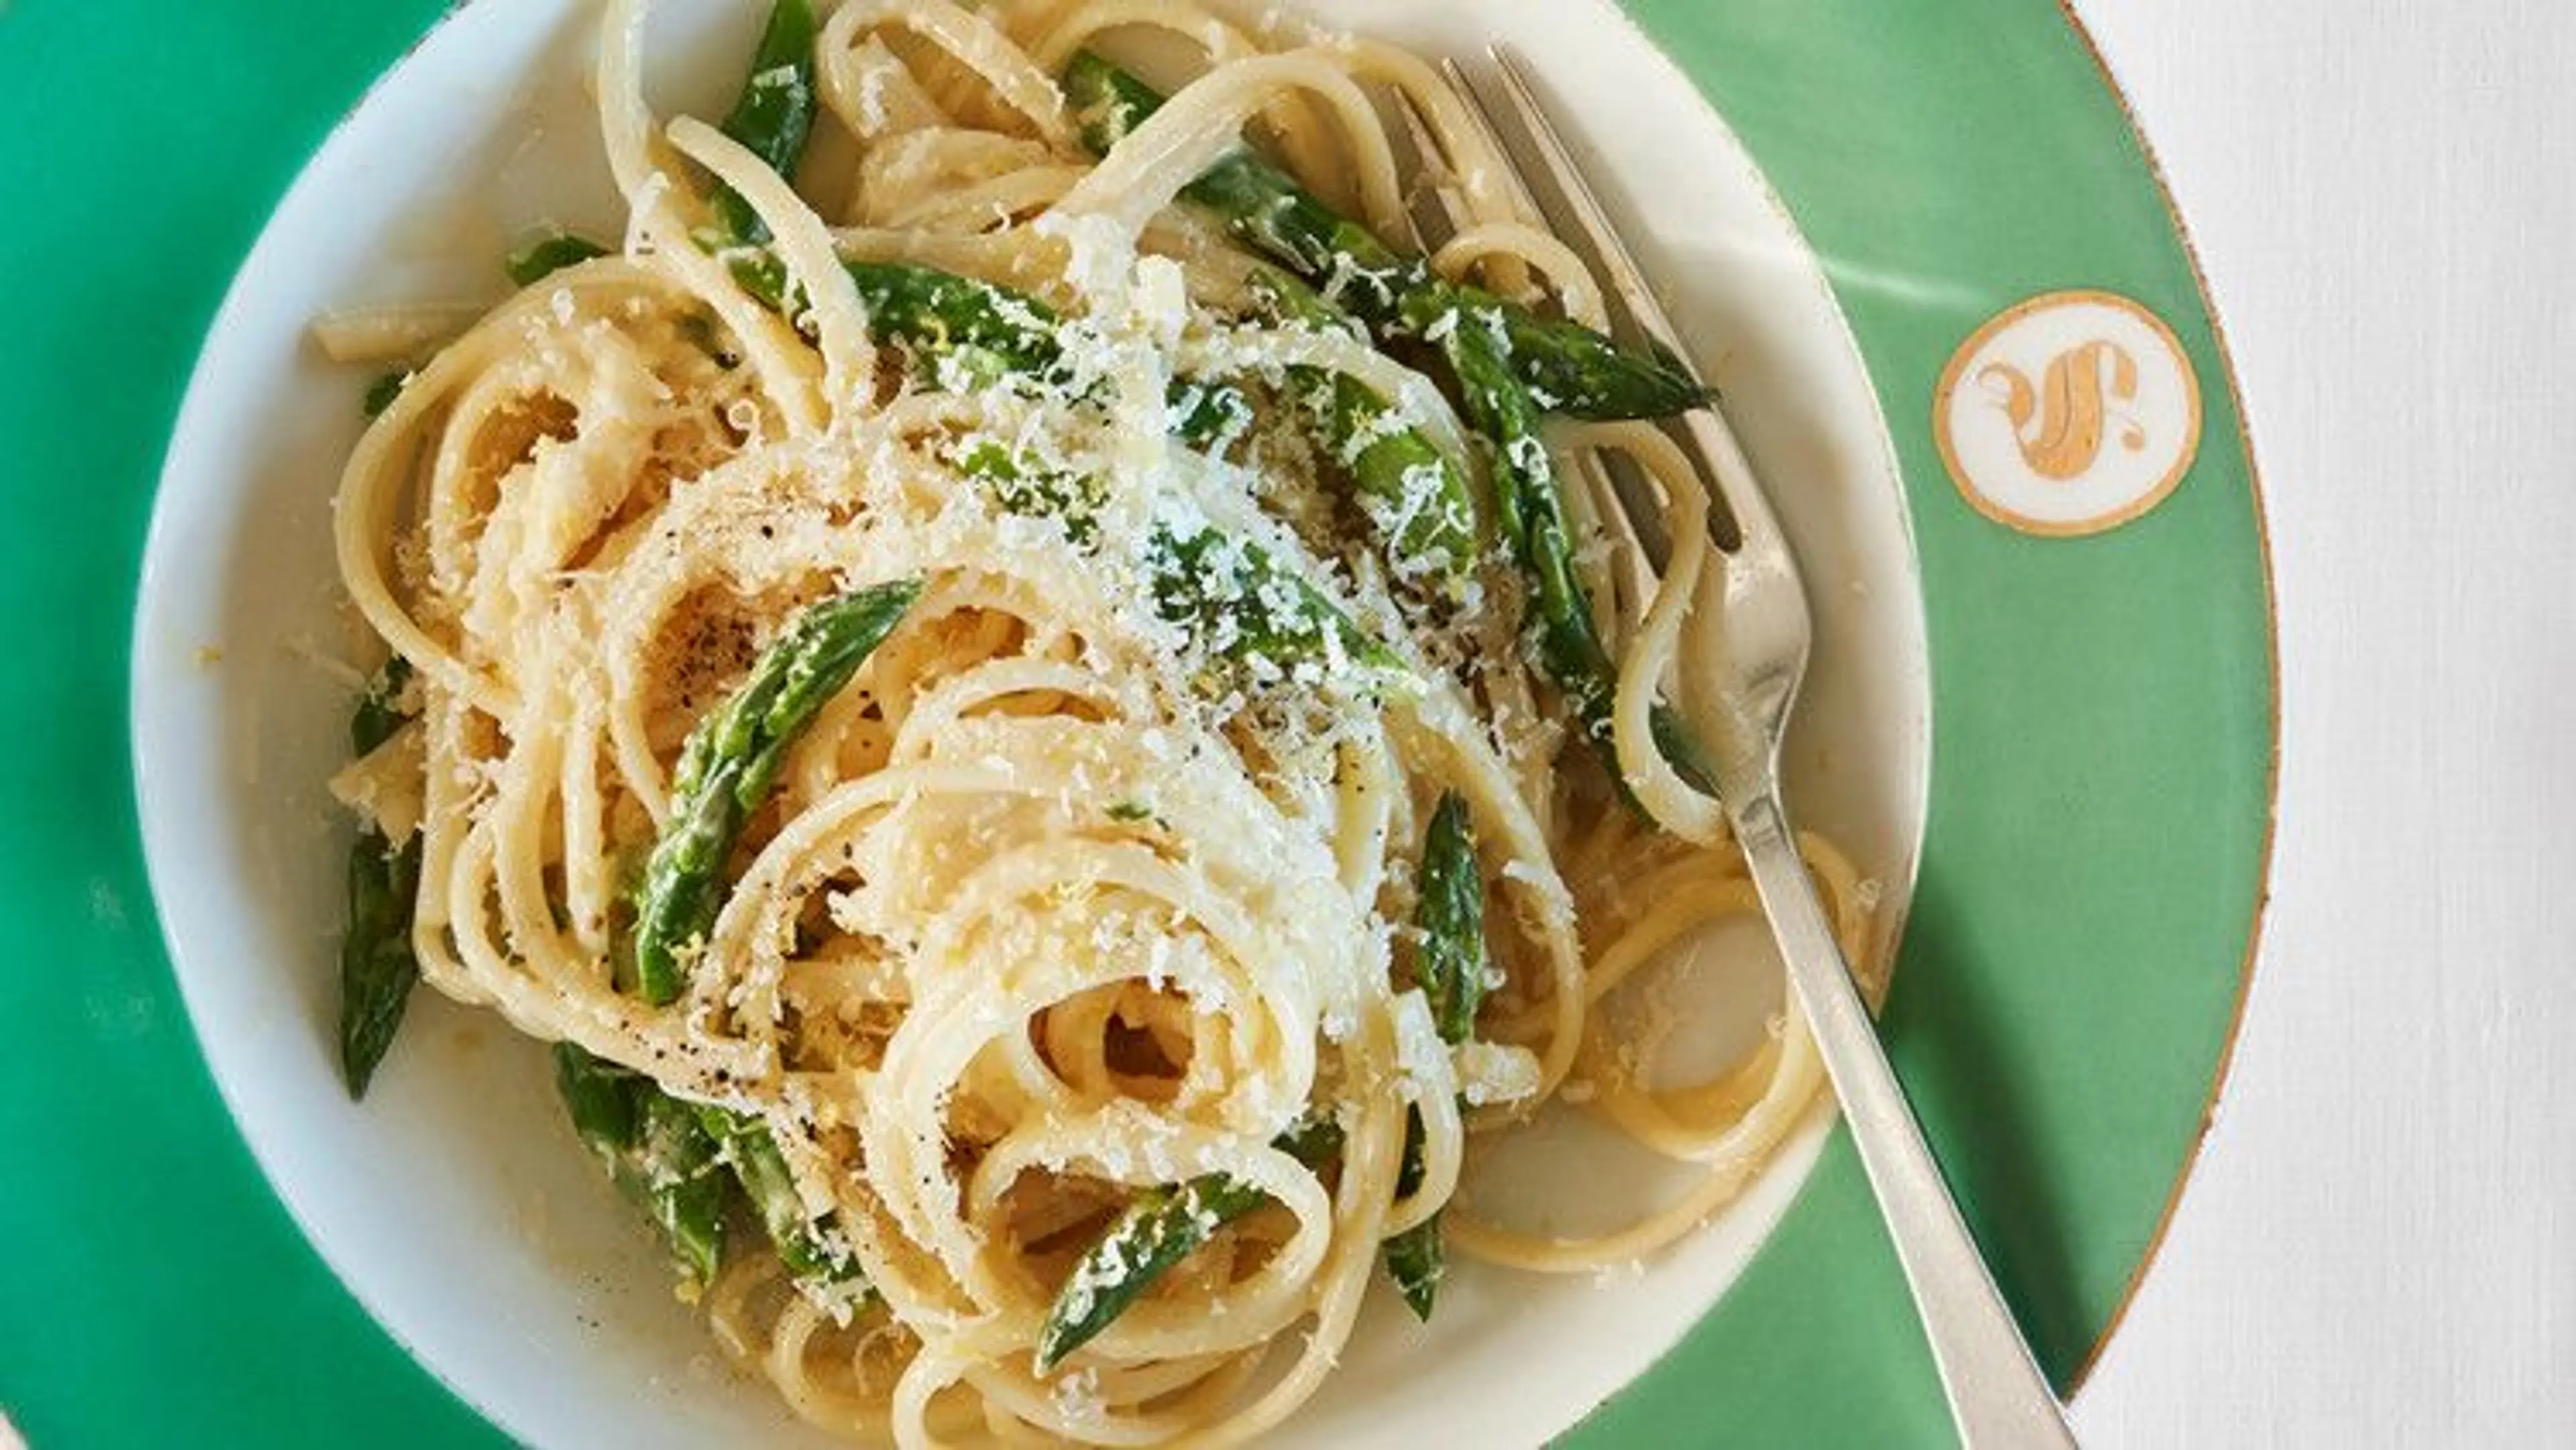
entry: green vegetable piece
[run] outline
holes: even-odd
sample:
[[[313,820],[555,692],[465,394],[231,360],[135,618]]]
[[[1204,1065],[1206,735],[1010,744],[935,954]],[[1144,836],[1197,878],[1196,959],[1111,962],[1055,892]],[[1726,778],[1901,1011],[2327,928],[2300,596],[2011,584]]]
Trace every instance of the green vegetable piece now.
[[[1234,234],[1307,278],[1334,277],[1346,290],[1340,300],[1365,316],[1387,314],[1421,267],[1406,262],[1362,225],[1337,215],[1289,176],[1245,150],[1236,149],[1183,189],[1182,196],[1219,214]],[[1167,99],[1136,77],[1091,51],[1078,51],[1067,64],[1062,89],[1075,114],[1085,146],[1103,155],[1159,109]]]
[[[961,389],[992,386],[1015,374],[1051,378],[1061,361],[1057,314],[1039,299],[993,284],[910,263],[855,260],[842,262],[868,314],[872,335],[923,351],[935,377],[943,361],[955,367]],[[735,276],[761,303],[785,315],[803,311],[802,294],[793,295],[784,265],[772,252],[738,251],[731,264]]]
[[[809,141],[816,114],[815,59],[818,21],[810,0],[780,0],[773,9],[754,54],[746,84],[719,129],[792,183]],[[770,231],[747,201],[729,186],[718,186],[711,203],[730,244],[756,247],[770,239]]]
[[[975,442],[950,460],[963,474],[986,483],[998,504],[1011,513],[1026,517],[1054,517],[1063,520],[1068,539],[1078,547],[1088,548],[1097,538],[1097,512],[1106,499],[1098,479],[1052,470],[1025,468],[1007,446],[988,438]]]
[[[1310,1111],[1295,1122],[1273,1142],[1273,1146],[1308,1168],[1318,1168],[1340,1156],[1346,1141],[1345,1131],[1336,1119]]]
[[[791,318],[805,311],[805,301],[801,291],[790,297],[791,285],[783,262],[775,254],[764,249],[746,249],[737,245],[727,246],[721,233],[716,235],[718,250],[727,252],[730,272],[749,294],[769,309]]]
[[[1479,554],[1475,498],[1466,476],[1417,427],[1393,421],[1397,410],[1359,381],[1345,374],[1322,375],[1311,369],[1291,369],[1307,419],[1345,469],[1373,522],[1377,524],[1399,579],[1426,566],[1443,591],[1454,596],[1467,583]]]
[[[422,866],[417,836],[397,847],[372,827],[362,828],[352,846],[345,879],[347,926],[341,948],[339,1038],[345,1085],[353,1100],[361,1099],[396,1036],[420,972],[410,939]],[[399,706],[410,676],[409,662],[395,655],[377,675],[353,711],[350,733],[353,755],[363,758],[385,744],[409,719]]]
[[[670,814],[648,860],[636,895],[635,958],[637,987],[647,1001],[661,1006],[677,998],[683,982],[682,953],[705,937],[723,901],[722,872],[745,821],[766,797],[787,748],[896,626],[919,594],[920,581],[903,581],[870,588],[820,604],[806,612],[763,654],[738,692],[698,725],[685,745],[674,776]]]
[[[1573,707],[1623,796],[1629,795],[1611,740],[1618,668],[1595,628],[1590,593],[1575,565],[1574,549],[1554,460],[1545,446],[1537,404],[1501,356],[1504,325],[1497,307],[1471,305],[1434,330],[1434,309],[1456,304],[1426,294],[1406,304],[1427,332],[1435,331],[1456,378],[1471,425],[1495,446],[1492,482],[1502,531],[1531,586],[1529,606],[1537,622],[1541,664]],[[1706,755],[1676,712],[1659,701],[1651,710],[1652,737],[1686,783],[1715,794]]]
[[[1477,863],[1472,822],[1465,797],[1454,791],[1444,793],[1427,828],[1418,874],[1416,979],[1430,1005],[1436,1030],[1443,1041],[1455,1047],[1471,1039],[1486,987],[1488,959],[1483,927],[1484,885]],[[1429,1320],[1445,1265],[1445,1250],[1437,1214],[1388,1239],[1384,1247],[1388,1269],[1406,1303],[1420,1319]],[[1419,1109],[1409,1111],[1407,1136],[1397,1187],[1399,1199],[1418,1192],[1424,1175],[1424,1129]]]
[[[807,1210],[769,1126],[758,1118],[703,1104],[696,1109],[699,1124],[719,1144],[785,1266],[796,1278],[820,1285],[847,1285],[860,1278],[856,1261],[826,1246]]]
[[[364,415],[370,419],[378,417],[391,407],[410,380],[412,373],[407,369],[397,369],[380,375],[369,384],[362,404]]]
[[[353,1100],[362,1098],[398,1031],[419,972],[410,936],[421,871],[421,848],[416,837],[395,848],[373,829],[366,829],[352,847],[347,872],[348,925],[340,956],[341,1002],[339,1032],[345,1083]]]
[[[1255,419],[1252,403],[1242,391],[1227,383],[1175,378],[1167,398],[1173,416],[1172,435],[1192,447],[1208,453],[1221,453],[1248,432]]]
[[[1445,1247],[1438,1214],[1386,1240],[1383,1249],[1389,1273],[1404,1301],[1420,1320],[1427,1322],[1432,1314],[1439,1284],[1445,1273]],[[1407,1135],[1396,1189],[1400,1199],[1418,1191],[1426,1171],[1424,1131],[1419,1109],[1409,1111]]]
[[[1529,581],[1543,664],[1607,757],[1616,669],[1593,624],[1588,593],[1575,567],[1558,478],[1539,431],[1543,411],[1596,419],[1667,416],[1706,402],[1706,392],[1668,354],[1631,352],[1577,323],[1549,321],[1487,292],[1446,282],[1398,255],[1360,225],[1331,211],[1286,174],[1243,149],[1217,162],[1182,194],[1220,214],[1233,234],[1307,279],[1335,287],[1335,299],[1374,327],[1438,345],[1451,367],[1474,427],[1496,448],[1495,496],[1502,529]],[[1068,64],[1064,86],[1090,148],[1105,152],[1163,104],[1163,96],[1100,57],[1083,51]],[[1705,758],[1672,713],[1658,705],[1656,735],[1686,781],[1707,789]],[[1612,779],[1627,793],[1612,758]]]
[[[1299,663],[1327,658],[1335,650],[1367,668],[1392,672],[1403,668],[1398,658],[1303,577],[1281,566],[1261,546],[1211,528],[1185,537],[1163,530],[1148,540],[1147,554],[1157,612],[1165,621],[1187,629],[1216,655],[1239,662],[1265,658],[1284,672]]]
[[[545,236],[511,252],[505,260],[505,270],[514,283],[522,287],[529,286],[562,269],[608,255],[608,248],[581,236],[566,231]]]
[[[1419,261],[1401,257],[1363,226],[1334,212],[1281,170],[1243,148],[1227,155],[1184,190],[1183,197],[1217,212],[1233,234],[1309,280],[1335,288],[1335,299],[1377,328],[1411,331],[1406,314],[1426,295],[1498,312],[1504,341],[1502,353],[1521,381],[1542,397],[1544,410],[1599,420],[1670,416],[1706,401],[1706,393],[1677,361],[1662,353],[1636,353],[1575,322],[1544,319],[1515,303],[1444,282]],[[1090,149],[1104,153],[1162,106],[1165,98],[1133,76],[1087,50],[1069,61],[1063,86]]]
[[[1471,1039],[1486,989],[1488,959],[1484,928],[1484,884],[1478,867],[1474,832],[1465,797],[1454,791],[1443,794],[1428,827],[1418,873],[1416,978],[1431,1006],[1436,1029],[1444,1042],[1454,1046]]]
[[[1643,352],[1624,347],[1599,332],[1576,323],[1543,319],[1524,307],[1479,289],[1461,286],[1456,289],[1469,305],[1496,308],[1503,321],[1512,366],[1543,411],[1598,421],[1665,417],[1706,404],[1710,396],[1678,358],[1658,344]]]
[[[1308,429],[1343,468],[1384,539],[1396,577],[1410,578],[1426,564],[1441,591],[1454,597],[1466,584],[1480,555],[1476,499],[1468,478],[1421,430],[1401,421],[1390,403],[1353,377],[1299,365],[1288,369],[1289,388]],[[1365,337],[1357,322],[1290,275],[1268,266],[1255,273],[1251,287],[1257,301],[1272,318],[1318,331]]]
[[[809,139],[816,111],[814,68],[817,22],[810,0],[780,0],[771,13],[750,65],[745,85],[719,129],[792,183]],[[736,280],[769,308],[791,316],[803,310],[800,298],[791,305],[791,286],[783,262],[764,248],[772,233],[755,209],[732,187],[718,183],[710,200],[716,224],[699,238],[710,250],[724,255]]]
[[[934,377],[957,392],[990,387],[1016,377],[1046,382],[1063,380],[1062,318],[1043,301],[1012,289],[918,265],[894,262],[844,261],[844,268],[855,282],[874,334],[930,353]],[[1251,424],[1251,402],[1230,385],[1181,379],[1173,383],[1170,395],[1177,434],[1195,446],[1215,446]]]
[[[647,1077],[599,1058],[572,1042],[558,1042],[553,1049],[556,1084],[578,1134],[603,1162],[621,1193],[642,1210],[661,1232],[684,1281],[701,1288],[712,1281],[722,1261],[724,1208],[731,1184],[714,1138],[706,1132],[689,1106],[668,1095]]]
[[[634,1089],[644,1081],[638,1074],[600,1058],[571,1041],[557,1041],[552,1050],[557,1088],[579,1137],[596,1152],[606,1157],[632,1152],[640,1140],[641,1095]]]
[[[1688,725],[1671,706],[1659,701],[1650,710],[1650,731],[1659,751],[1685,783],[1701,793],[1714,797],[1719,795],[1714,766],[1702,744]]]
[[[1493,479],[1496,508],[1504,537],[1531,584],[1530,607],[1537,621],[1541,661],[1595,741],[1607,749],[1617,670],[1595,627],[1589,594],[1578,572],[1554,461],[1543,441],[1539,410],[1502,355],[1499,317],[1489,309],[1458,315],[1453,300],[1424,292],[1408,303],[1415,324],[1437,338],[1454,374],[1471,424],[1494,445]]]
[[[1206,1174],[1179,1185],[1138,1194],[1075,1265],[1053,1303],[1037,1344],[1037,1367],[1043,1374],[1105,1330],[1163,1275],[1206,1244],[1216,1231],[1270,1202],[1266,1193],[1223,1174]],[[1345,1135],[1331,1119],[1308,1115],[1273,1144],[1312,1169],[1340,1155]]]
[[[1043,301],[1009,288],[915,264],[887,261],[846,260],[841,264],[856,286],[872,335],[916,350],[924,376],[950,392],[989,390],[1018,378],[1044,383],[1063,380],[1062,318]],[[1212,450],[1228,444],[1250,426],[1254,413],[1249,398],[1228,383],[1175,379],[1169,394],[1176,435],[1195,447]],[[733,275],[759,302],[787,316],[803,310],[802,294],[794,294],[783,263],[767,250],[737,250],[730,261]]]
[[[990,355],[1016,372],[1041,377],[1052,375],[1061,364],[1057,314],[1042,301],[1007,288],[914,264],[847,260],[843,267],[855,283],[876,335],[937,351],[971,348]]]
[[[700,1127],[686,1104],[648,1086],[641,1105],[641,1141],[629,1173],[619,1181],[629,1196],[643,1204],[672,1247],[684,1277],[700,1288],[711,1283],[722,1262],[724,1209],[730,1187],[713,1140]]]
[[[1185,538],[1160,528],[1148,539],[1146,558],[1158,615],[1208,643],[1214,655],[1239,662],[1259,656],[1286,670],[1301,662],[1326,658],[1336,645],[1346,656],[1369,668],[1394,672],[1402,666],[1389,649],[1357,625],[1333,601],[1256,545],[1209,528]],[[982,439],[953,459],[960,472],[988,483],[1004,507],[1023,515],[1063,517],[1070,541],[1086,547],[1096,538],[1095,514],[1106,494],[1097,480],[1059,472],[1025,468],[1003,444]]]
[[[1054,1301],[1039,1340],[1036,1365],[1044,1373],[1109,1327],[1163,1275],[1206,1244],[1216,1230],[1254,1211],[1269,1200],[1263,1192],[1218,1173],[1193,1179],[1175,1188],[1149,1190],[1136,1196],[1095,1245],[1078,1262]]]
[[[353,758],[368,755],[390,740],[412,717],[401,709],[401,699],[413,674],[408,660],[397,654],[389,659],[363,693],[353,713],[350,731]]]

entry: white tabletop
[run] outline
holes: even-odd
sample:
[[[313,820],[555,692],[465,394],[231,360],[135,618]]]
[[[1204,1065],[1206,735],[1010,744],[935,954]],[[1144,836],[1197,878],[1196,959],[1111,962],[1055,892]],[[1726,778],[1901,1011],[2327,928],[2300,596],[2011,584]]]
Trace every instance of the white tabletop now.
[[[2079,0],[2179,193],[2238,357],[2269,508],[2281,603],[2285,748],[2274,900],[2232,1081],[2164,1252],[2075,1413],[2091,1446],[2514,1447],[2576,1444],[2576,966],[2567,928],[2576,911],[2576,199],[2576,7],[2559,0]]]

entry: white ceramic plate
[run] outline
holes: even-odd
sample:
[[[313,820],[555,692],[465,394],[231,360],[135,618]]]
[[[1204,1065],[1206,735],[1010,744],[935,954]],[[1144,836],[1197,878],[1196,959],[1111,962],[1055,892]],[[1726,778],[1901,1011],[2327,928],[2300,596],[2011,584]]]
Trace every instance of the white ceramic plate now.
[[[333,308],[400,301],[493,301],[507,241],[540,222],[619,231],[587,87],[596,17],[578,0],[473,0],[386,77],[308,166],[239,274],[202,355],[168,459],[149,545],[135,640],[133,722],[147,858],[182,987],[217,1080],[264,1169],[311,1240],[378,1319],[456,1391],[517,1437],[542,1445],[669,1446],[811,1439],[760,1385],[725,1369],[694,1313],[672,1301],[662,1255],[592,1167],[563,1120],[536,1044],[424,993],[369,1101],[352,1106],[339,1086],[333,1045],[343,832],[322,786],[345,755],[346,685],[313,661],[345,637],[329,542],[329,496],[358,430],[360,377],[325,364],[304,339],[310,320]],[[1882,884],[1883,949],[1902,917],[1921,831],[1929,742],[1924,630],[1902,494],[1877,400],[1820,268],[1741,147],[1686,82],[1606,0],[1321,0],[1313,12],[1442,54],[1509,38],[1538,58],[1547,91],[1673,307],[1801,550],[1820,624],[1817,661],[1791,760],[1794,803]],[[1568,1425],[1640,1372],[1722,1293],[1784,1209],[1813,1161],[1827,1116],[1820,1110],[1750,1193],[1701,1233],[1631,1272],[1558,1280],[1460,1266],[1427,1329],[1380,1295],[1341,1368],[1283,1441],[1342,1446],[1526,1443]],[[1575,1128],[1518,1148],[1505,1166],[1518,1219],[1577,1228],[1633,1217],[1685,1180]],[[684,0],[655,15],[650,86],[660,112],[720,113],[758,20],[754,5]],[[1746,926],[1698,953],[1712,1038],[1742,1038],[1777,1005],[1776,971],[1758,929]]]

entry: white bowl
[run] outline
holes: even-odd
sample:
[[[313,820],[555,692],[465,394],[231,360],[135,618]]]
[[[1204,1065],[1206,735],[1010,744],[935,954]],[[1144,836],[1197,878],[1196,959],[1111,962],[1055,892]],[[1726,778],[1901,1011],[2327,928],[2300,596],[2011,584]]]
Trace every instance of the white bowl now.
[[[423,994],[366,1104],[350,1104],[336,1074],[336,953],[346,832],[322,786],[345,756],[346,684],[314,663],[346,637],[329,542],[329,495],[360,426],[361,375],[325,364],[304,338],[316,315],[353,304],[494,299],[506,242],[541,221],[617,235],[620,221],[587,90],[596,12],[578,0],[473,0],[386,77],[308,165],[243,266],[207,340],[166,463],[143,577],[134,651],[133,736],[148,864],[182,990],[220,1088],[281,1199],[353,1292],[428,1367],[511,1434],[539,1445],[647,1446],[821,1440],[792,1422],[767,1387],[724,1368],[696,1315],[673,1301],[662,1256],[585,1158],[552,1096],[541,1050],[494,1020]],[[1794,752],[1792,802],[1883,885],[1883,950],[1900,922],[1921,832],[1929,748],[1925,632],[1902,491],[1873,389],[1819,265],[1733,135],[1608,0],[1317,0],[1320,17],[1449,54],[1505,38],[1524,46],[1710,373],[1803,554],[1821,631]],[[1814,1160],[1828,1115],[1821,1107],[1751,1192],[1698,1234],[1631,1272],[1557,1280],[1462,1265],[1426,1329],[1379,1296],[1338,1372],[1283,1440],[1341,1446],[1531,1443],[1564,1428],[1640,1372],[1713,1304],[1780,1216]],[[755,4],[673,0],[653,20],[651,90],[660,112],[720,113],[759,18]],[[1581,1201],[1528,1203],[1528,1220],[1575,1225],[1638,1214],[1683,1179],[1578,1130],[1550,1136],[1546,1179],[1584,1186]],[[1706,979],[1713,1036],[1742,1038],[1777,1002],[1776,970],[1757,926],[1727,930]]]

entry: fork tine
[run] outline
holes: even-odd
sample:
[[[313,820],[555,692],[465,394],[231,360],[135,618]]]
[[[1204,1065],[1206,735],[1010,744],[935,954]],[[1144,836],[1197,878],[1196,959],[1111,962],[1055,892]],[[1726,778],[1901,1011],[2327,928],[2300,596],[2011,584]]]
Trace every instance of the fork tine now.
[[[1671,550],[1656,509],[1639,509],[1631,499],[1651,498],[1647,485],[1630,470],[1623,475],[1609,465],[1625,459],[1586,449],[1575,456],[1571,470],[1578,486],[1567,490],[1569,505],[1578,494],[1586,500],[1584,523],[1610,538],[1614,546],[1610,552],[1617,605],[1615,612],[1624,623],[1622,629],[1603,628],[1604,638],[1625,638],[1624,628],[1642,621],[1655,596],[1662,571],[1669,563]],[[1650,539],[1640,524],[1656,526]]]
[[[1462,200],[1445,184],[1445,162],[1431,127],[1409,95],[1397,89],[1393,98],[1400,125],[1390,138],[1397,142],[1398,161],[1411,181],[1404,190],[1418,250],[1427,255],[1437,250],[1464,229],[1466,214]]]
[[[1612,555],[1623,564],[1618,587],[1632,600],[1652,598],[1655,578],[1671,552],[1656,508],[1638,506],[1638,500],[1651,500],[1651,490],[1622,456],[1607,457],[1586,451],[1568,461],[1579,486],[1568,491],[1567,502],[1575,523],[1587,534],[1605,531],[1620,547]],[[1454,58],[1443,58],[1439,66],[1445,82],[1458,98],[1479,143],[1493,157],[1512,202],[1532,217],[1544,215],[1476,88]],[[1405,118],[1409,142],[1419,155],[1433,155],[1439,147],[1426,119],[1408,96],[1398,91],[1399,108]],[[1468,211],[1461,194],[1445,186],[1436,189],[1454,236]],[[1421,167],[1416,174],[1428,179],[1430,170]]]
[[[1676,331],[1636,261],[1611,224],[1606,210],[1574,161],[1569,148],[1540,104],[1516,50],[1499,44],[1492,49],[1503,93],[1563,206],[1559,222],[1570,221],[1634,324],[1653,341],[1669,349],[1689,367]],[[1481,96],[1452,62],[1451,79],[1483,109]]]
[[[1653,575],[1659,573],[1671,556],[1671,544],[1655,489],[1623,453],[1582,458],[1577,467],[1602,498],[1606,524],[1612,536],[1626,547],[1620,553],[1632,575],[1642,572],[1645,580],[1628,579],[1625,586],[1651,591]],[[1556,224],[1555,214],[1542,205],[1499,126],[1481,89],[1453,57],[1442,59],[1441,70],[1487,150],[1497,159],[1514,200],[1527,213]],[[1712,515],[1712,530],[1723,544],[1731,542],[1725,531],[1733,527],[1722,502]],[[1610,274],[1615,290],[1619,277],[1615,266],[1599,261],[1600,245],[1594,244],[1595,265]],[[1617,299],[1633,312],[1633,304]]]
[[[1538,204],[1519,168],[1510,161],[1511,153],[1475,85],[1454,57],[1443,57],[1439,63],[1441,73],[1451,89],[1464,101],[1464,111],[1482,143],[1502,164],[1502,179],[1512,198],[1525,211],[1538,215]]]
[[[1465,72],[1454,58],[1443,57],[1438,66],[1449,90],[1462,102],[1461,110],[1476,140],[1493,159],[1493,169],[1507,194],[1506,200],[1520,213],[1535,218],[1543,214],[1492,119]],[[1486,280],[1498,291],[1524,299],[1536,291],[1529,268],[1515,258],[1496,256],[1485,259]],[[1454,215],[1470,211],[1460,191],[1449,194]]]
[[[1513,47],[1498,44],[1491,49],[1503,95],[1545,174],[1557,206],[1541,208],[1562,233],[1568,231],[1601,270],[1609,291],[1633,326],[1699,376],[1671,319],[1536,95],[1527,64]],[[1683,415],[1676,424],[1699,457],[1711,500],[1709,527],[1721,550],[1735,554],[1753,548],[1785,557],[1787,550],[1767,499],[1733,435],[1713,410],[1702,408]],[[1623,488],[1621,500],[1633,509],[1646,500]],[[1465,92],[1482,105],[1480,93],[1471,86]]]
[[[1651,597],[1654,577],[1671,555],[1658,510],[1651,506],[1651,491],[1622,456],[1603,456],[1587,452],[1569,460],[1580,487],[1568,491],[1568,503],[1578,525],[1607,533],[1622,547],[1613,552],[1625,569],[1619,585],[1636,597]],[[1472,80],[1454,58],[1443,57],[1438,66],[1482,147],[1493,157],[1513,205],[1530,216],[1545,216]],[[1435,146],[1426,122],[1407,96],[1402,105],[1418,148],[1429,152]],[[1454,223],[1466,213],[1465,204],[1458,194],[1443,188],[1441,195]]]

